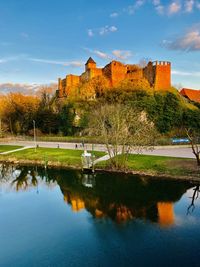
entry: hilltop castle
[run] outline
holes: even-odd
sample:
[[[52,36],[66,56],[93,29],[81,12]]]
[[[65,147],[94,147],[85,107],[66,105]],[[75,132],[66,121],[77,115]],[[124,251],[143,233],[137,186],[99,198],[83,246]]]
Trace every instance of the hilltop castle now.
[[[109,81],[110,87],[114,87],[118,85],[118,83],[124,80],[128,79],[132,81],[139,80],[145,78],[149,82],[150,86],[156,90],[165,90],[171,87],[171,63],[166,61],[158,61],[150,62],[143,68],[135,64],[124,64],[118,61],[112,61],[103,68],[98,68],[95,61],[90,57],[85,65],[85,71],[80,76],[71,74],[67,75],[64,79],[58,78],[58,87],[57,94],[60,98],[69,96],[72,91],[78,84],[82,83],[87,82],[93,78],[99,76],[104,76]]]

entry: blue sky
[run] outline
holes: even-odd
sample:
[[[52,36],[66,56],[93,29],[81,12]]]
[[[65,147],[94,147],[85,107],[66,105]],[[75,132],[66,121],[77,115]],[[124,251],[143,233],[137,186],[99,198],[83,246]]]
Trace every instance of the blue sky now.
[[[172,81],[174,85],[200,89],[200,1],[192,0],[177,0],[173,1],[155,0],[111,0],[105,1],[91,0],[0,0],[0,90],[5,84],[16,87],[25,84],[45,84],[57,81],[57,77],[63,77],[69,73],[80,74],[84,68],[84,64],[89,56],[93,57],[100,67],[115,59],[127,63],[137,63],[143,60],[167,60],[172,62]]]

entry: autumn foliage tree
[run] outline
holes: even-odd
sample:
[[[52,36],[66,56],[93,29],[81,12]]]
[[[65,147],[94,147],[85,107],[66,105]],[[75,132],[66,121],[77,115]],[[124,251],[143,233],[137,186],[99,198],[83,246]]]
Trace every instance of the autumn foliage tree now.
[[[26,133],[31,127],[32,129],[32,121],[35,113],[38,108],[39,102],[39,101],[38,97],[34,96],[30,96],[24,95],[20,93],[11,93],[3,97],[3,106],[1,106],[1,114],[3,122],[6,124],[11,133],[19,134]]]

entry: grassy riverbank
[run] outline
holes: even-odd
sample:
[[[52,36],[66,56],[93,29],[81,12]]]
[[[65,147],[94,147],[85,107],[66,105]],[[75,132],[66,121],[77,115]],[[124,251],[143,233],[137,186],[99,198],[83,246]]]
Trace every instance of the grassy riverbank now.
[[[129,155],[127,167],[126,171],[145,175],[158,176],[162,176],[187,179],[200,179],[200,172],[197,166],[195,159],[190,159],[161,156],[137,155]],[[0,155],[0,162],[11,162],[23,164],[35,164],[42,165],[46,164],[53,167],[66,167],[81,168],[81,157],[83,150],[62,149],[58,148],[36,148],[36,152],[34,148],[30,148],[28,149],[10,153],[5,155]],[[109,160],[98,163],[95,167],[97,169],[108,170],[112,170]],[[0,146],[0,149],[4,147],[4,151],[7,150],[7,151],[15,149],[20,147],[12,146]],[[106,154],[103,152],[93,151],[96,158],[104,156]],[[122,156],[118,156],[120,161],[121,157]]]
[[[22,148],[22,146],[7,145],[0,145],[0,153],[11,151],[17,149]]]
[[[49,166],[54,166],[73,167],[81,168],[81,157],[83,150],[60,149],[58,148],[38,148],[37,147],[36,152],[34,148],[30,148],[22,151],[15,152],[5,155],[0,155],[0,160],[2,161],[17,162],[22,163],[41,164],[48,163]],[[94,154],[96,158],[98,158],[105,155],[105,153],[104,152],[100,152],[94,151]]]
[[[127,167],[127,171],[149,175],[160,176],[168,176],[180,178],[182,177],[187,178],[185,177],[199,179],[200,181],[200,173],[198,168],[197,167],[196,161],[195,159],[191,159],[161,156],[138,155],[136,155],[130,154],[128,160]],[[98,163],[97,167],[101,169],[110,169],[110,163],[109,161],[110,160]],[[118,156],[120,161],[121,156]]]

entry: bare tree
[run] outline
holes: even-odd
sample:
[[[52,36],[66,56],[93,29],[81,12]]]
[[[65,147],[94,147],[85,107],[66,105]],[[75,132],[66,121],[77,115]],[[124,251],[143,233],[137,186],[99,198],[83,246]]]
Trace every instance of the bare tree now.
[[[199,145],[200,138],[199,133],[197,131],[190,129],[186,129],[186,133],[191,145],[192,151],[196,158],[198,167],[200,167],[200,143]]]
[[[121,104],[111,105],[106,104],[106,105],[100,107],[94,111],[90,119],[90,126],[89,130],[92,135],[101,136],[105,144],[108,154],[110,158],[111,166],[115,168],[121,169],[126,167],[128,156],[133,150],[138,152],[144,149],[148,148],[153,145],[156,132],[153,123],[149,122],[146,116],[146,112],[139,112],[131,108]],[[120,158],[116,155],[121,154]]]

